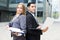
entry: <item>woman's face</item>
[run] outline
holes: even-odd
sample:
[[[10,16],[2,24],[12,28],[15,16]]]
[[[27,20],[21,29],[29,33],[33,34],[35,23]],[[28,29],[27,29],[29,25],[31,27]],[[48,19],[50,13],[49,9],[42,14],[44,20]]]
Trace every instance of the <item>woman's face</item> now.
[[[22,5],[18,5],[17,8],[17,13],[20,14],[23,12],[23,8]]]

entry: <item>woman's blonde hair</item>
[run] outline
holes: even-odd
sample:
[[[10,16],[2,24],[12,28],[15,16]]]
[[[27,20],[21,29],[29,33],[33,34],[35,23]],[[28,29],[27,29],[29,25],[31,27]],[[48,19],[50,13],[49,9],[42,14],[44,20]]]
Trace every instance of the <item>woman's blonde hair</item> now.
[[[16,6],[18,7],[18,5],[22,5],[23,9],[23,13],[21,14],[26,15],[25,11],[26,13],[26,9],[24,3],[20,3]]]

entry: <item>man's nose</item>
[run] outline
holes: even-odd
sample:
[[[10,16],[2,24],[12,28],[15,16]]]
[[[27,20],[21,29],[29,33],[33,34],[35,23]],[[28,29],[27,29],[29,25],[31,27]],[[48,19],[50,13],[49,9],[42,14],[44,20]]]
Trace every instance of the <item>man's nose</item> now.
[[[34,7],[33,9],[35,10],[37,8]]]

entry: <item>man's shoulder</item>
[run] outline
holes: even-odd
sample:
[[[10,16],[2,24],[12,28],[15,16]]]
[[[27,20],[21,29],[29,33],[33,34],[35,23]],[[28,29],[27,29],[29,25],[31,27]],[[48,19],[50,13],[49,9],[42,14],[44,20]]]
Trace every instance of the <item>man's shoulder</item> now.
[[[27,10],[26,12],[26,16],[32,16],[31,13],[30,14]]]
[[[30,15],[31,13],[27,11],[26,10],[26,15]]]

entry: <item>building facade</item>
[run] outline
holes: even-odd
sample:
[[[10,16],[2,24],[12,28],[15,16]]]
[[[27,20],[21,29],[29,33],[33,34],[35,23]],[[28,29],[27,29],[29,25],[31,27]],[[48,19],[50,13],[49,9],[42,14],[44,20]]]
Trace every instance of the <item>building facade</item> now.
[[[15,14],[16,11],[16,7],[18,3],[23,2],[25,5],[26,6],[28,2],[35,2],[37,7],[35,8],[37,9],[36,12],[36,17],[37,17],[39,22],[43,22],[47,16],[51,16],[51,7],[53,6],[50,5],[48,0],[0,0],[0,22],[6,22],[11,20]]]

